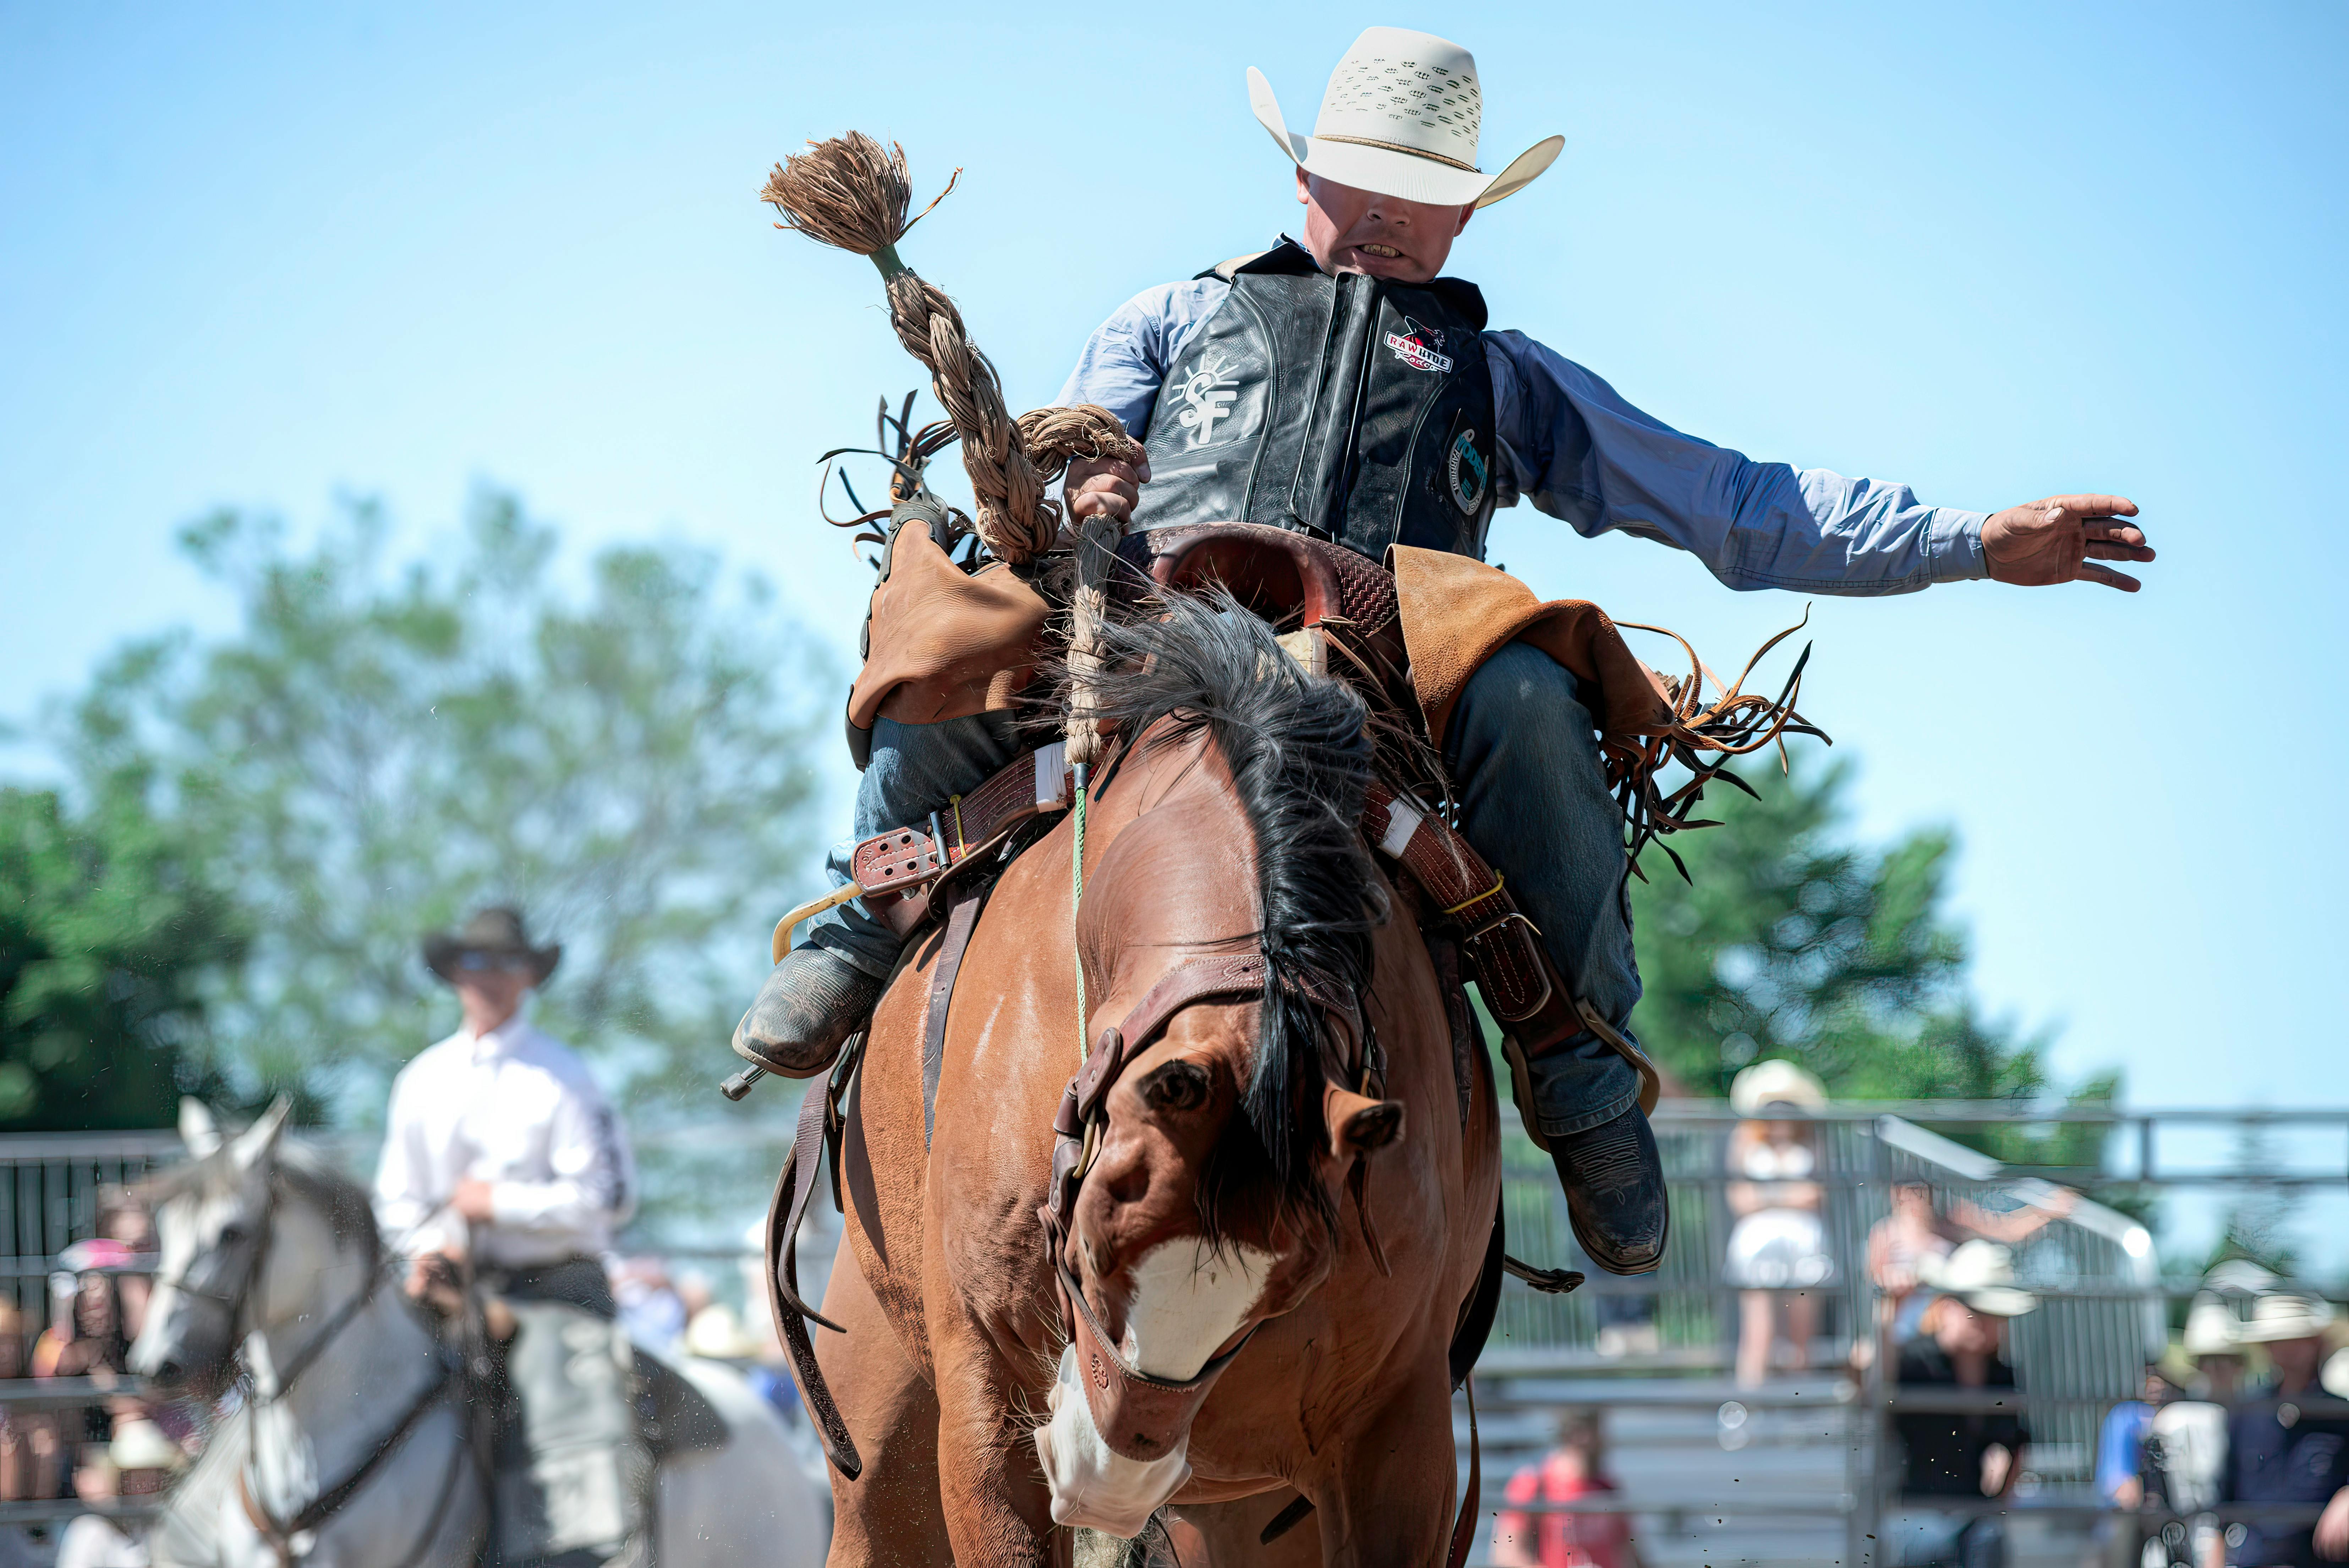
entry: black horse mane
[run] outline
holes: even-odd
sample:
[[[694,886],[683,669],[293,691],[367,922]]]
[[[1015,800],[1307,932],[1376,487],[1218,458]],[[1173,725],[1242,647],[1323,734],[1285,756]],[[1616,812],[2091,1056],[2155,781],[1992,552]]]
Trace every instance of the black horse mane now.
[[[1310,997],[1360,997],[1371,979],[1371,931],[1387,916],[1385,892],[1361,840],[1359,823],[1374,759],[1365,706],[1343,682],[1308,674],[1280,645],[1271,626],[1218,589],[1204,596],[1171,596],[1153,603],[1140,618],[1107,627],[1099,712],[1132,738],[1163,719],[1174,721],[1166,743],[1205,731],[1225,758],[1253,834],[1261,928],[1242,939],[1260,943],[1268,964],[1259,1037],[1241,1104],[1248,1137],[1230,1129],[1202,1176],[1199,1205],[1207,1242],[1220,1242],[1230,1206],[1268,1188],[1280,1210],[1310,1213],[1333,1229],[1337,1214],[1314,1171],[1312,1150],[1322,1139],[1319,1094],[1324,1011]]]

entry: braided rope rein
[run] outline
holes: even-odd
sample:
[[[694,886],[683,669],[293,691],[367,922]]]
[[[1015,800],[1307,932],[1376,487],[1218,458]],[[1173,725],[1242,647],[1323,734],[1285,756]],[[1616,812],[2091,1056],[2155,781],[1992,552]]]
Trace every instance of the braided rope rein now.
[[[1014,419],[1009,415],[996,367],[974,346],[953,300],[905,264],[895,247],[906,232],[952,190],[960,171],[921,213],[908,217],[912,192],[902,147],[854,132],[820,143],[774,167],[760,193],[784,219],[777,226],[871,259],[884,278],[894,328],[902,346],[930,372],[934,390],[958,434],[976,501],[975,530],[990,554],[1021,566],[1056,547],[1064,512],[1045,492],[1075,457],[1140,459],[1141,450],[1114,415],[1096,406],[1036,410]]]
[[[1026,565],[1055,548],[1062,533],[1063,507],[1044,493],[1075,457],[1141,461],[1142,449],[1113,414],[1095,405],[1040,409],[1012,419],[994,366],[973,346],[953,300],[906,266],[895,247],[906,232],[953,190],[961,170],[921,213],[909,217],[912,191],[902,146],[853,132],[818,144],[774,167],[761,192],[792,229],[823,243],[866,256],[881,272],[898,341],[931,373],[933,388],[957,434],[976,502],[972,527],[989,553],[1015,566]],[[1101,761],[1104,744],[1096,717],[1108,579],[1123,526],[1115,517],[1094,516],[1079,527],[1068,638],[1068,707],[1064,724],[1066,755],[1074,775],[1071,922],[1082,897],[1085,809],[1092,769]],[[1087,1016],[1081,951],[1077,952],[1077,1032],[1080,1058],[1085,1053]]]

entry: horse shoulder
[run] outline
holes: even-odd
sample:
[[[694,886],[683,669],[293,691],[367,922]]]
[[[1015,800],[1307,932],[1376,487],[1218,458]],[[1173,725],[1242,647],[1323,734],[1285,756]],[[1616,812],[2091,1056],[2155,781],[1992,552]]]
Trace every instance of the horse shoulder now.
[[[926,1169],[921,1155],[924,1128],[922,1045],[930,985],[941,943],[934,931],[918,938],[875,1008],[851,1099],[841,1165],[844,1231],[850,1252],[913,1362],[927,1377],[932,1361],[922,1316],[921,1290]]]
[[[946,1035],[929,1164],[936,1174],[927,1213],[928,1232],[939,1239],[926,1270],[934,1304],[948,1295],[962,1310],[1021,1343],[1033,1337],[1030,1319],[1050,1290],[1037,1209],[1045,1200],[1053,1137],[1052,1123],[1061,1091],[1079,1062],[1074,948],[1068,934],[1068,839],[1057,833],[1006,872],[974,934],[958,982]]]

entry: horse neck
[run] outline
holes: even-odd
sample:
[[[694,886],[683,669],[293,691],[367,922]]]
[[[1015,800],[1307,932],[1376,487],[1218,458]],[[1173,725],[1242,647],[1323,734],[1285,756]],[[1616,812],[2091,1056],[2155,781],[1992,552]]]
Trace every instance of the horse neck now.
[[[1229,764],[1206,733],[1195,733],[1178,741],[1154,744],[1148,738],[1121,762],[1095,808],[1081,920],[1090,969],[1115,970],[1125,953],[1152,968],[1170,967],[1185,954],[1248,936],[1258,925],[1253,828],[1237,793]],[[1090,982],[1101,987],[1112,977],[1103,972]]]

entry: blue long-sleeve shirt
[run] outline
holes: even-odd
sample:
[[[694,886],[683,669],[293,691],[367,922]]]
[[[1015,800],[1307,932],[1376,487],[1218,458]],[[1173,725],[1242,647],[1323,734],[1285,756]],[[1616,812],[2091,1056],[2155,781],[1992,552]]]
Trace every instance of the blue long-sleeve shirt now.
[[[1616,529],[1684,549],[1734,590],[1774,588],[1847,595],[1884,595],[1987,575],[1980,538],[1986,514],[1923,505],[1908,487],[1761,461],[1676,431],[1630,405],[1597,376],[1518,331],[1484,333],[1494,385],[1500,461],[1495,482],[1500,507],[1525,500],[1591,538]],[[1136,438],[1143,434],[1167,369],[1187,339],[1224,301],[1231,285],[1213,276],[1150,288],[1119,309],[1088,340],[1058,404],[1093,403],[1114,412]]]

